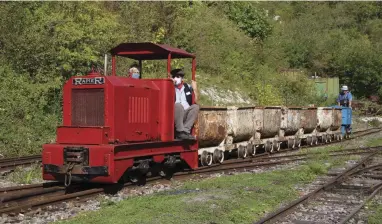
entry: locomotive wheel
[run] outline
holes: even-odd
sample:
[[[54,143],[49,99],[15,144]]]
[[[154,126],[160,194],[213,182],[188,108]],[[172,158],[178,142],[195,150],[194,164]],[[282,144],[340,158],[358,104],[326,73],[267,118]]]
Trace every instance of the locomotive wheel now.
[[[268,152],[273,153],[273,149],[272,144],[270,141],[266,141],[264,145],[265,151]]]
[[[312,146],[313,144],[313,137],[309,136],[306,138],[306,142],[308,146],[309,145]]]
[[[128,175],[128,180],[133,183],[135,184],[143,181],[144,177],[143,176],[138,174],[139,173],[132,173]]]
[[[254,156],[256,153],[256,146],[251,144],[248,144],[247,147],[247,155],[252,156]]]
[[[164,178],[170,180],[173,176],[173,175],[175,172],[175,170],[167,167],[163,167],[163,169],[159,171],[159,175]]]
[[[295,139],[288,139],[288,148],[294,149],[295,147]]]
[[[210,166],[212,163],[213,159],[211,155],[211,154],[206,151],[203,151],[200,157],[201,165],[204,166]]]
[[[222,150],[216,149],[215,150],[213,154],[213,162],[216,163],[221,163],[219,164],[223,163],[224,159],[224,152]]]
[[[138,182],[138,178],[136,177],[130,177],[130,181],[133,183],[137,183]]]
[[[280,149],[280,143],[276,140],[274,140],[272,145],[273,149],[273,151],[277,151],[277,153]]]
[[[238,158],[246,158],[247,154],[247,147],[245,146],[240,145],[238,148],[237,153],[238,151]]]

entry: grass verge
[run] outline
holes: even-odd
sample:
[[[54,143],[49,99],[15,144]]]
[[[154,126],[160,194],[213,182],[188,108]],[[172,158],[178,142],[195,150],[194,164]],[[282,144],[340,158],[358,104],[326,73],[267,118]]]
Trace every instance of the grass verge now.
[[[326,173],[330,167],[339,165],[343,165],[344,161],[356,158],[348,156],[339,158],[327,158],[317,157],[294,169],[271,171],[257,174],[247,173],[225,176],[197,181],[189,181],[184,183],[180,188],[168,191],[140,197],[132,197],[127,200],[115,204],[111,203],[105,203],[102,209],[96,212],[86,212],[71,220],[66,221],[66,223],[175,223],[250,223],[264,216],[264,214],[273,210],[282,204],[297,198],[300,194],[295,186],[310,182],[315,179],[318,175]]]
[[[378,224],[382,223],[382,205],[379,201],[379,203],[375,200],[371,201],[373,202],[368,203],[367,208],[369,214],[370,214],[367,219],[367,223],[372,224]]]
[[[367,146],[370,147],[381,146],[382,144],[382,138],[373,138],[375,139],[371,139],[367,142]]]

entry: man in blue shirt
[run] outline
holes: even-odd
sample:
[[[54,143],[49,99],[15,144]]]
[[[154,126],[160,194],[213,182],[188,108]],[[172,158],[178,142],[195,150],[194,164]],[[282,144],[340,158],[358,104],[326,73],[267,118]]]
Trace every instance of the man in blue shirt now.
[[[341,92],[338,97],[337,100],[338,106],[350,107],[351,109],[352,97],[352,96],[350,92],[349,91],[347,86],[342,86],[341,88]]]

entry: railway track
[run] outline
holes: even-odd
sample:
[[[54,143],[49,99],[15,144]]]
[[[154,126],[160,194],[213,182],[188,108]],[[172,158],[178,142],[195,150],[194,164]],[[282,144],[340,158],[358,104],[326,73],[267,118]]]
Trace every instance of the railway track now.
[[[380,152],[373,152],[355,165],[334,177],[312,192],[296,200],[284,207],[270,214],[255,224],[266,223],[281,223],[285,224],[294,223],[345,223],[351,219],[358,212],[362,209],[364,205],[374,197],[382,188],[382,157]]]
[[[13,171],[17,166],[29,165],[32,164],[36,163],[41,162],[41,155],[31,155],[33,156],[18,157],[10,158],[0,159],[0,173]]]
[[[10,158],[0,159],[0,173],[9,172],[13,171],[16,167],[21,166],[29,165],[41,162],[41,155],[30,155],[32,156],[18,157]],[[357,138],[360,137],[378,132],[382,130],[382,129],[374,128],[372,129],[367,129],[354,132],[355,136],[350,138],[351,139]],[[339,142],[328,142],[328,143],[315,146],[303,146],[300,148],[311,147],[309,148],[317,147],[323,145],[334,144]],[[286,150],[281,150],[284,151]]]
[[[0,214],[10,214],[25,213],[36,209],[66,201],[73,200],[83,200],[106,192],[110,193],[114,193],[123,188],[136,186],[131,183],[127,183],[123,185],[74,185],[66,188],[56,182],[50,182],[42,184],[38,184],[6,188],[0,189]],[[265,156],[262,155],[255,158],[249,159],[228,160],[219,166],[203,167],[199,169],[175,173],[172,178],[177,181],[193,178],[200,178],[200,175],[236,171],[246,170],[258,167],[266,167],[306,160],[317,153],[305,154],[288,155],[273,157],[269,155]],[[361,155],[373,153],[381,148],[376,147],[354,151],[358,149],[341,150],[342,151],[329,154],[329,156]],[[145,179],[146,183],[167,183],[170,181],[159,177]]]
[[[82,200],[107,192],[117,192],[119,189],[136,186],[131,183],[127,183],[123,185],[82,185],[74,185],[69,188],[66,188],[56,182],[48,182],[46,183],[4,188],[0,188],[0,214],[13,214],[29,212],[37,208],[42,208],[49,205],[57,204],[61,202],[72,200]],[[220,173],[224,172],[239,171],[251,169],[258,167],[264,167],[290,163],[299,161],[303,161],[320,154],[320,152],[315,153],[303,153],[284,155],[265,153],[257,155],[251,158],[226,160],[222,164],[218,164],[207,167],[202,167],[196,170],[192,170],[175,173],[172,177],[176,180],[188,179],[193,176],[199,176],[205,174]],[[361,149],[354,148],[352,149],[344,149],[328,154],[328,156],[335,156],[358,155],[369,154],[379,150],[382,147],[371,147],[373,148]],[[17,163],[13,159],[5,159],[1,160],[4,164],[21,164],[25,162],[23,165],[35,162],[41,159],[36,156],[24,157]],[[155,183],[153,182],[167,183],[168,180],[158,177],[145,179],[145,183]],[[351,139],[380,131],[378,128],[377,130],[365,130],[357,132],[357,135]],[[284,152],[291,151],[289,149],[279,151]]]

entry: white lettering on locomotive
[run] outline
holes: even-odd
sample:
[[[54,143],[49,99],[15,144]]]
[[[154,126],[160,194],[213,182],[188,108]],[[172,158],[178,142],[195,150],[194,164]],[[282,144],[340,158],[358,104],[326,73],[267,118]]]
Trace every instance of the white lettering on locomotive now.
[[[73,78],[73,85],[101,85],[105,83],[105,78],[103,77],[95,77],[93,78]]]

